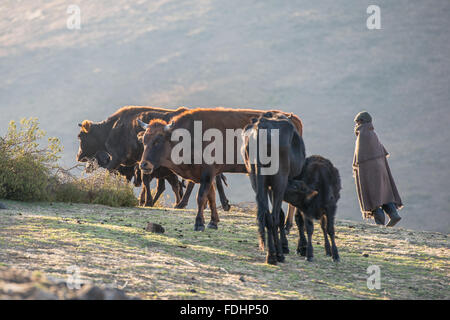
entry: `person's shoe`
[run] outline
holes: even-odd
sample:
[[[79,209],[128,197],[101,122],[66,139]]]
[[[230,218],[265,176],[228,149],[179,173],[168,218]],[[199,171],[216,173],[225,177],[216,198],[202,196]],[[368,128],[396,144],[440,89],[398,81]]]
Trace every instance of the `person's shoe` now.
[[[386,205],[383,205],[383,208],[386,213],[389,217],[390,219],[387,224],[386,226],[388,227],[392,227],[396,225],[401,219],[401,218],[398,213],[396,207],[394,203],[390,203]]]
[[[373,212],[373,216],[375,221],[377,225],[384,225],[385,223],[385,215],[382,209],[380,207],[374,211]]]
[[[394,213],[388,214],[388,215],[390,219],[388,222],[387,227],[392,227],[396,225],[401,219],[401,218],[397,212],[395,211]]]

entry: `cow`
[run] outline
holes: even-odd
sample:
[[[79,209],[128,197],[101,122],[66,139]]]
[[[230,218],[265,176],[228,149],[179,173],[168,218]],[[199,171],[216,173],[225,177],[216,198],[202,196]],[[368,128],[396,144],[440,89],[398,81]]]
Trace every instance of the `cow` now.
[[[266,263],[275,264],[285,261],[284,254],[289,253],[288,243],[284,228],[284,214],[281,207],[285,191],[289,180],[300,176],[305,160],[305,148],[303,140],[290,118],[280,113],[267,112],[258,118],[252,119],[252,123],[246,126],[243,135],[243,145],[241,150],[250,179],[252,187],[256,194],[258,231],[261,250],[265,249],[265,230],[267,230],[268,248]],[[271,165],[276,165],[272,172],[268,172],[267,165],[262,160],[261,148],[265,148],[270,151],[271,159]],[[269,210],[269,197],[272,204],[272,211]],[[278,230],[280,235],[278,238]]]
[[[321,226],[324,236],[326,254],[332,257],[333,261],[337,262],[340,260],[337,247],[335,243],[335,230],[334,226],[337,203],[340,197],[341,182],[338,171],[329,160],[321,156],[314,155],[307,158],[300,177],[296,180],[290,180],[287,189],[284,194],[284,200],[297,207],[295,218],[299,233],[299,237],[297,251],[301,256],[306,256],[307,261],[313,261],[313,257],[312,236],[314,228],[313,223],[314,219],[320,220]],[[305,238],[304,231],[305,225],[308,239]],[[308,190],[314,190],[313,192],[305,191],[305,183]],[[328,237],[330,237],[331,243],[331,249]]]
[[[142,146],[138,143],[136,135],[140,127],[133,124],[136,117],[144,113],[146,114],[148,118],[166,116],[174,112],[183,112],[186,108],[181,108],[177,110],[172,110],[159,108],[127,106],[120,109],[104,121],[96,123],[86,120],[79,124],[80,128],[80,132],[78,136],[80,143],[79,151],[77,155],[77,161],[81,162],[85,162],[96,158],[100,166],[112,171],[116,170],[123,166],[127,167],[134,166],[142,151]],[[153,205],[153,200],[151,195],[150,182],[151,180],[144,176],[143,183],[144,185],[140,197],[140,205],[149,206]],[[172,187],[176,190],[181,190],[180,184],[177,177],[177,183]],[[180,192],[175,192],[177,200],[180,198]]]
[[[266,112],[261,110],[221,108],[198,108],[186,111],[173,118],[171,122],[156,120],[142,124],[146,131],[143,137],[144,150],[140,164],[140,169],[148,173],[162,166],[167,167],[183,178],[200,184],[197,199],[198,209],[194,227],[195,232],[205,230],[203,211],[208,201],[211,211],[211,220],[207,227],[213,229],[218,229],[219,218],[215,204],[215,194],[211,179],[224,172],[237,173],[247,173],[244,163],[239,163],[241,134],[242,130],[252,119]],[[206,162],[202,159],[196,161],[197,154],[201,155],[209,143],[202,139],[197,146],[195,141],[196,126],[199,122],[202,126],[200,134],[213,131],[222,135],[223,140],[218,142],[223,147],[221,151],[222,158],[220,161]],[[195,138],[187,151],[188,161],[173,161],[171,153],[178,142],[172,140],[172,134],[183,132]],[[297,116],[291,115],[298,131],[302,132],[302,122]],[[236,142],[230,145],[226,143],[227,138]]]
[[[109,170],[116,170],[122,166],[134,166],[141,158],[143,148],[137,136],[142,129],[139,125],[137,121],[149,121],[153,119],[163,119],[168,120],[172,117],[187,110],[188,109],[182,107],[175,110],[151,107],[131,106],[126,106],[118,110],[104,121],[95,123],[89,120],[85,120],[79,125],[81,129],[78,137],[80,141],[79,151],[77,155],[77,161],[84,162],[97,158],[101,166]],[[179,199],[182,193],[182,185],[174,173],[162,168],[154,172],[152,176],[144,175],[142,177],[143,186],[140,198],[140,204],[146,206],[151,206],[155,201],[151,195],[150,182],[153,177],[158,177],[158,190],[157,195],[163,191],[164,183],[163,179],[169,177],[168,181],[171,185],[175,193],[177,199],[178,207],[186,205],[189,194],[185,194],[182,200]],[[221,205],[226,209],[228,201],[223,193],[220,198],[227,201]],[[217,181],[220,185],[222,181]],[[223,191],[223,187],[219,189]]]

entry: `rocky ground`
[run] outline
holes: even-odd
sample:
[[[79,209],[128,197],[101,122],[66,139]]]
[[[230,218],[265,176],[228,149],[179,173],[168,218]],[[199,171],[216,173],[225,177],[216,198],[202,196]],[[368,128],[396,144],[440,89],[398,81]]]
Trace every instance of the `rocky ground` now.
[[[18,300],[59,300],[63,299],[78,300],[125,300],[132,299],[121,290],[111,287],[102,287],[96,286],[88,282],[79,283],[79,286],[74,283],[69,282],[65,280],[47,276],[37,271],[33,272],[12,268],[1,267],[0,270],[0,299],[5,300],[9,299]]]

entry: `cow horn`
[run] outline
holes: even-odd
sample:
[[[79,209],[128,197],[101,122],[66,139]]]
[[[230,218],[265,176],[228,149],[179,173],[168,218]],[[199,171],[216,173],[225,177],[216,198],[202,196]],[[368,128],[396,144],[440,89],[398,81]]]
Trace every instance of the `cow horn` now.
[[[139,119],[137,119],[138,124],[145,130],[147,129],[149,125]]]
[[[171,129],[174,125],[174,121],[171,121],[170,124],[169,124],[165,126],[164,127],[164,131],[167,132],[171,130]]]
[[[318,193],[319,192],[315,190],[311,192],[306,198],[307,202],[308,201],[315,197]]]

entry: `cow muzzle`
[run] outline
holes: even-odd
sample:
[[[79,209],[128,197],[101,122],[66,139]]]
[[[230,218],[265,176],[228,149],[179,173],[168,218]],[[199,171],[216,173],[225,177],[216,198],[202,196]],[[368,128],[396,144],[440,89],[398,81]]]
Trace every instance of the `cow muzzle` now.
[[[149,161],[145,160],[144,160],[140,163],[139,167],[145,174],[149,174],[153,172],[154,167]]]
[[[77,155],[77,162],[88,162],[88,158],[80,151]]]

